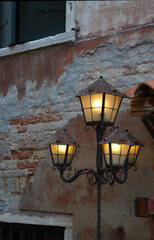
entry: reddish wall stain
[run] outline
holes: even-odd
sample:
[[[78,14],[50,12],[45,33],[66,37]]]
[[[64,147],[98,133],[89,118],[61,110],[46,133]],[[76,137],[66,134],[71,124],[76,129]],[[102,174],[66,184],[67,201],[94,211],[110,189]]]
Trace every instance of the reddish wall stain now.
[[[97,233],[96,230],[92,229],[87,226],[88,227],[83,228],[85,229],[79,233],[78,233],[77,237],[80,239],[86,239],[89,240],[87,239],[91,240],[89,239],[95,240],[96,238]]]
[[[57,84],[59,77],[66,71],[68,66],[73,62],[74,56],[78,55],[87,51],[97,48],[101,43],[106,42],[110,42],[116,40],[119,47],[122,47],[132,40],[136,41],[140,38],[147,38],[151,36],[152,32],[152,27],[146,27],[148,28],[138,29],[134,31],[122,33],[116,36],[107,36],[105,37],[99,36],[95,39],[77,41],[73,44],[68,43],[45,48],[32,51],[20,54],[0,58],[0,92],[2,92],[3,96],[6,96],[10,86],[16,85],[18,92],[18,99],[21,100],[25,96],[26,86],[26,81],[31,80],[32,82],[36,81],[36,89],[38,89],[45,83],[48,85],[52,84]]]

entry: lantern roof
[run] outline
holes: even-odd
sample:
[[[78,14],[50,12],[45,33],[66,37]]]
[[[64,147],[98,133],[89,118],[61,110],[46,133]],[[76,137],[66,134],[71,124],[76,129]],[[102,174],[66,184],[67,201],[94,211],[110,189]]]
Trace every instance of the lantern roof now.
[[[109,135],[102,140],[99,144],[109,143],[126,144],[134,146],[138,145],[141,146],[145,146],[137,140],[134,136],[129,133],[127,129],[126,128],[125,133],[122,133],[119,128],[120,127],[116,127]]]
[[[125,95],[123,94],[111,85],[104,80],[102,76],[100,76],[100,78],[92,84],[86,88],[78,94],[75,96],[78,97],[86,95],[95,94],[102,93],[106,93],[118,96],[125,98]]]
[[[76,142],[66,131],[66,129],[62,129],[64,130],[59,134],[54,137],[53,140],[50,141],[50,144],[54,144],[65,145],[75,146],[79,146]]]

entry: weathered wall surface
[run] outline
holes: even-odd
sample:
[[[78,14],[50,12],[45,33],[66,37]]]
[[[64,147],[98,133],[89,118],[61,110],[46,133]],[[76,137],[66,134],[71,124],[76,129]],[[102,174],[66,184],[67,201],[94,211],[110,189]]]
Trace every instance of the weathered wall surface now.
[[[0,61],[0,168],[0,212],[6,212],[39,211],[50,212],[71,213],[74,217],[74,239],[84,240],[96,239],[96,186],[89,186],[87,179],[83,176],[70,185],[62,182],[57,172],[52,172],[50,159],[44,160],[48,151],[48,143],[54,134],[65,126],[70,134],[81,145],[73,162],[73,168],[95,167],[96,144],[94,131],[91,127],[89,132],[85,134],[80,104],[75,95],[81,90],[103,75],[104,79],[122,92],[134,86],[143,81],[154,79],[153,58],[154,54],[153,41],[153,26],[149,25],[110,36],[101,36],[104,34],[123,29],[126,22],[130,19],[128,27],[151,23],[152,1],[122,2],[98,2],[93,5],[94,13],[98,8],[102,11],[110,13],[106,15],[101,14],[108,23],[111,18],[111,27],[107,24],[101,25],[99,13],[97,17],[98,22],[97,26],[92,26],[89,18],[92,1],[76,2],[75,19],[79,20],[80,31],[75,42],[40,49],[12,56],[2,57]],[[153,154],[154,141],[141,121],[140,117],[131,117],[129,110],[129,101],[125,99],[122,103],[116,124],[128,129],[145,145],[140,152],[137,172],[130,170],[127,182],[122,185],[102,186],[102,237],[107,240],[116,239],[115,227],[123,226],[126,232],[122,239],[133,240],[153,240],[153,218],[144,219],[135,217],[134,206],[135,197],[154,197],[153,186],[154,182],[153,173],[154,169]],[[115,6],[117,10],[115,15],[109,12]],[[123,22],[114,21],[115,16],[122,18]],[[99,35],[96,39],[85,38]],[[85,31],[86,22],[87,27]]]
[[[153,23],[154,17],[153,15],[154,5],[153,1],[146,1],[86,1],[88,2],[82,1],[76,1],[75,6],[75,19],[77,24],[81,29],[79,35],[80,38],[84,38],[97,36],[102,35],[109,35],[124,30],[145,25],[149,25]]]

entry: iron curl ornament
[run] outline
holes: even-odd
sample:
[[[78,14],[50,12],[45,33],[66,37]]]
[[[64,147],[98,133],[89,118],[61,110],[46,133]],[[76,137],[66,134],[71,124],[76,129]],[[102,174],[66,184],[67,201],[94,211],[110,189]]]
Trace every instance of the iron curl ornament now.
[[[136,162],[140,148],[143,145],[126,130],[123,134],[118,127],[114,127],[114,123],[121,103],[124,95],[105,81],[101,75],[98,80],[78,94],[77,97],[79,97],[85,122],[85,129],[86,133],[90,129],[86,126],[90,126],[94,128],[96,132],[97,149],[96,156],[96,169],[86,168],[78,170],[72,170],[72,162],[78,145],[74,139],[67,133],[65,129],[52,140],[49,145],[53,164],[53,170],[58,169],[62,180],[66,183],[71,183],[77,179],[80,175],[86,175],[87,178],[90,185],[94,185],[97,184],[97,240],[101,240],[101,185],[107,184],[112,185],[116,182],[122,184],[126,182],[128,175],[128,170],[132,167],[136,170]],[[112,132],[108,136],[104,137],[108,126],[112,127]]]

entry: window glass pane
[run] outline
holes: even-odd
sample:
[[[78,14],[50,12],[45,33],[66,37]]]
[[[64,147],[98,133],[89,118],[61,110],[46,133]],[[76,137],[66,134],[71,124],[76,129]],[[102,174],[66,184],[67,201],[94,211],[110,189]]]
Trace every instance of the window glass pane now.
[[[5,240],[9,240],[10,238],[9,239],[10,233],[10,232],[9,228],[10,230],[9,226],[3,226],[2,224],[2,239]]]
[[[23,230],[23,240],[33,240],[33,229],[32,228],[24,227]]]
[[[0,4],[0,21],[0,25],[2,28],[0,31],[0,47],[7,47],[15,44],[16,42],[16,1],[2,1]]]
[[[10,240],[20,240],[20,228],[18,227],[13,227],[12,230],[12,239]]]
[[[43,230],[36,229],[35,232],[35,239],[38,240],[45,240],[45,231]]]

